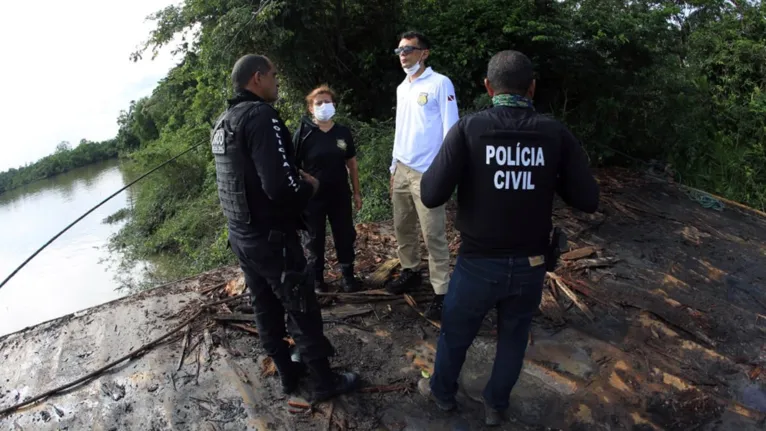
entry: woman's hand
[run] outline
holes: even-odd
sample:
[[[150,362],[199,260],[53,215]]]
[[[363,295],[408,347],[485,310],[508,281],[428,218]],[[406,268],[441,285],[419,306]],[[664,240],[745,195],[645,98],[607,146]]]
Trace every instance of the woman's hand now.
[[[358,192],[354,194],[354,199],[355,207],[357,212],[361,210],[362,206],[362,198],[360,193]]]

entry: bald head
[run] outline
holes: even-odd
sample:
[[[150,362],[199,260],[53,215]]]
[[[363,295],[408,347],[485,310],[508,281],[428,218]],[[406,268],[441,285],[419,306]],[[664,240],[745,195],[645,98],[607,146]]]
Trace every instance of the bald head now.
[[[533,68],[531,60],[525,55],[520,52],[512,50],[504,50],[494,55],[488,63],[487,80],[496,93],[501,94],[510,94],[525,95],[531,87],[533,80]]]
[[[258,72],[265,75],[270,71],[272,66],[270,61],[266,56],[252,54],[248,54],[240,58],[234,65],[231,76],[232,83],[235,93],[246,89],[253,76]]]

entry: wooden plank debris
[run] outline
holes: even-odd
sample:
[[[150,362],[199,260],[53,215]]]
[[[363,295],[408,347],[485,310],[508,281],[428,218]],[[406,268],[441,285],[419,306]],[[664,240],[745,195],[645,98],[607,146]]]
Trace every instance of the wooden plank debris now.
[[[582,258],[589,257],[601,249],[599,247],[591,246],[587,246],[570,251],[561,255],[561,259],[565,261],[577,260]]]
[[[585,259],[579,260],[575,262],[570,265],[571,269],[576,271],[579,270],[595,268],[609,267],[620,261],[620,258],[610,257],[603,257],[605,258]]]
[[[394,269],[399,266],[400,262],[398,258],[393,258],[388,260],[379,266],[368,278],[368,280],[371,284],[380,286],[385,284],[389,279]]]
[[[556,285],[589,319],[589,320],[593,321],[595,320],[595,316],[590,310],[588,306],[580,300],[574,292],[568,288],[561,278],[557,275],[553,273],[548,273],[549,277],[554,281]]]
[[[544,289],[543,290],[542,300],[540,306],[540,311],[557,325],[561,325],[565,323],[563,316],[563,311],[560,305],[553,296],[550,289]]]

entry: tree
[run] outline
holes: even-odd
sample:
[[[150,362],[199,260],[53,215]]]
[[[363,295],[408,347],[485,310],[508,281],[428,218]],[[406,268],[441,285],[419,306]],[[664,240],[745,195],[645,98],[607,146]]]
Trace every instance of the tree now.
[[[61,141],[56,147],[55,152],[56,154],[71,151],[72,148],[70,143],[67,141]]]

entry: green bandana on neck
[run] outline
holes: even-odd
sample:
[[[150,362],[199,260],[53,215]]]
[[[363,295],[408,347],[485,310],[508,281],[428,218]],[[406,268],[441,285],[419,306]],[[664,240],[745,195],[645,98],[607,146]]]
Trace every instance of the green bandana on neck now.
[[[534,109],[533,101],[525,97],[519,95],[505,94],[498,94],[493,97],[492,101],[495,106],[506,106],[524,108]]]

